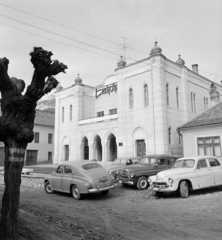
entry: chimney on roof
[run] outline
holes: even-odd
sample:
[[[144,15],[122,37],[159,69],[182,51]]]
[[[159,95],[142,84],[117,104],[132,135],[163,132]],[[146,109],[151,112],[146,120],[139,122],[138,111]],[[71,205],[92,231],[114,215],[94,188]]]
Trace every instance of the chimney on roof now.
[[[196,72],[198,75],[198,64],[193,64],[192,67],[192,71]]]
[[[210,87],[210,92],[209,92],[211,103],[212,108],[214,106],[220,102],[220,96],[218,90],[217,92],[217,88],[214,84],[213,82]]]

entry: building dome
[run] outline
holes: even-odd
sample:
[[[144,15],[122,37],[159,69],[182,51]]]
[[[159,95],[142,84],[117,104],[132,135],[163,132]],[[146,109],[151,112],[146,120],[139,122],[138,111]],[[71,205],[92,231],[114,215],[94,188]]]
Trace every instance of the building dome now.
[[[75,80],[75,84],[77,85],[82,84],[82,80],[79,76],[79,73],[77,77]]]
[[[181,65],[185,65],[185,61],[184,60],[180,58],[181,55],[179,53],[179,58],[176,62],[177,64]]]
[[[60,82],[56,88],[57,91],[59,91],[63,90],[63,88],[61,84]]]
[[[157,42],[155,42],[155,45],[152,49],[150,53],[150,55],[159,54],[163,53],[162,52],[162,50],[157,44]]]
[[[123,59],[122,55],[121,58],[118,62],[117,65],[119,68],[124,67],[125,67],[126,63],[127,62]]]

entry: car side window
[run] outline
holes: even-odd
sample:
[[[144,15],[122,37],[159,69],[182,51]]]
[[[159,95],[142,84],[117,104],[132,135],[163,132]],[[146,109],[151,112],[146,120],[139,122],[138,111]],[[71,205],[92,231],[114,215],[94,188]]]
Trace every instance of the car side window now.
[[[166,159],[158,159],[157,162],[158,165],[166,165]]]
[[[72,174],[72,170],[70,166],[65,166],[65,174]]]
[[[63,166],[59,166],[56,172],[59,174],[62,174],[63,173],[63,169],[64,167]]]
[[[207,164],[206,159],[202,159],[200,160],[199,160],[198,164],[198,168],[207,168]]]
[[[209,159],[209,163],[211,167],[221,166],[220,165],[220,164],[217,159],[209,158],[208,161]]]

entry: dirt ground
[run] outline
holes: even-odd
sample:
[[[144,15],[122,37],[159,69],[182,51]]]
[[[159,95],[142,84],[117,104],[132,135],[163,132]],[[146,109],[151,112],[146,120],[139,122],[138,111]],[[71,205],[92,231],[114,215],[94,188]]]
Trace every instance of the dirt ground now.
[[[25,240],[29,239],[34,240],[113,240],[170,240],[174,239],[179,240],[189,239],[208,240],[221,239],[222,233],[222,189],[211,189],[194,192],[189,198],[183,199],[176,195],[168,195],[161,198],[157,198],[153,196],[151,190],[140,191],[131,187],[126,188],[119,185],[116,189],[112,190],[106,197],[99,194],[88,195],[83,200],[77,201],[72,198],[69,194],[57,193],[49,195],[44,192],[44,189],[37,189],[25,187],[21,187],[20,212],[20,239]],[[3,186],[0,184],[0,207],[3,193]]]

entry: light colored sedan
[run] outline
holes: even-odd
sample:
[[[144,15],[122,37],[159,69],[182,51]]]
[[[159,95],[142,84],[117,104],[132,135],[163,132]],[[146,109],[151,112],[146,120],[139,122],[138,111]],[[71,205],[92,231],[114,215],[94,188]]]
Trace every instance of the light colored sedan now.
[[[182,198],[188,198],[190,191],[200,189],[218,186],[222,185],[222,163],[220,159],[216,157],[212,156],[195,156],[193,157],[186,157],[178,159],[170,170],[162,171],[157,174],[157,175],[149,177],[148,180],[151,188],[155,191],[157,195],[161,195],[165,192],[172,192],[179,191]]]
[[[48,175],[44,178],[45,188],[46,193],[50,194],[56,191],[71,193],[74,199],[78,200],[81,199],[84,194],[93,193],[99,192],[104,195],[108,194],[110,189],[114,189],[117,185],[114,177],[109,174],[102,166],[95,162],[87,161],[66,161],[59,165],[56,171],[52,174]]]

